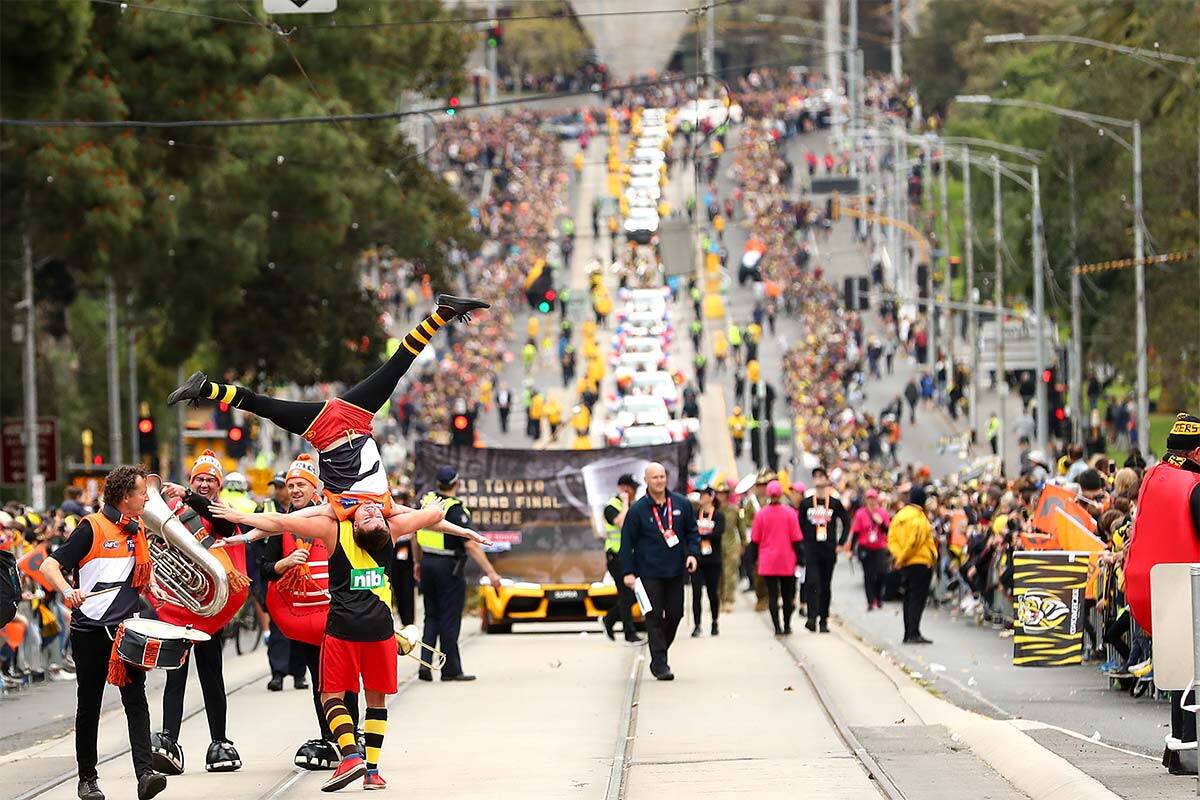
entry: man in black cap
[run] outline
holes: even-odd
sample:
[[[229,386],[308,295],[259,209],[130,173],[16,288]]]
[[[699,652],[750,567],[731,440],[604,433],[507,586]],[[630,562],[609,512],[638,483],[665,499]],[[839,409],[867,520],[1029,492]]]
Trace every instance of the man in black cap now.
[[[614,580],[618,592],[616,603],[601,620],[609,640],[615,640],[615,626],[618,619],[622,624],[622,629],[626,643],[637,645],[644,641],[637,635],[632,618],[632,605],[636,597],[632,589],[624,585],[618,559],[621,546],[621,531],[629,510],[634,503],[639,485],[632,474],[622,474],[617,481],[617,492],[607,503],[603,511],[604,527],[604,548],[607,570]]]
[[[414,554],[414,576],[419,580],[424,601],[424,620],[423,642],[426,647],[438,647],[447,658],[441,672],[441,681],[473,681],[476,676],[463,673],[458,644],[466,590],[465,567],[468,555],[479,566],[495,589],[500,589],[501,579],[479,544],[430,529],[422,529],[417,532]],[[470,512],[455,495],[459,477],[455,467],[441,466],[436,473],[437,490],[428,494],[447,500],[445,520],[465,528],[471,528]],[[422,666],[417,675],[422,681],[432,681],[432,672]]]
[[[700,537],[692,504],[684,496],[668,489],[667,474],[662,464],[652,462],[644,469],[647,493],[631,506],[622,527],[619,559],[624,585],[632,589],[640,578],[651,607],[650,612],[644,612],[651,656],[650,670],[656,679],[666,681],[675,679],[668,663],[668,651],[683,615],[683,590],[686,574],[696,571],[700,551]]]
[[[805,592],[807,599],[808,620],[805,627],[811,632],[819,630],[823,633],[829,632],[827,620],[830,608],[832,576],[837,560],[837,550],[846,544],[851,524],[849,514],[840,500],[830,490],[828,474],[824,467],[818,466],[812,470],[813,492],[802,500],[798,508],[799,521],[803,537],[802,541],[806,568]]]

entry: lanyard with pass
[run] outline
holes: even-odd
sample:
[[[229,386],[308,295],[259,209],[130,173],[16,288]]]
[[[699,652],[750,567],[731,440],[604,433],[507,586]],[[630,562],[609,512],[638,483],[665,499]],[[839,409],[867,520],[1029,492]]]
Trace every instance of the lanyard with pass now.
[[[666,521],[665,525],[661,518],[657,505],[652,505],[652,515],[668,547],[673,547],[678,545],[679,541],[678,537],[673,530],[673,509],[671,500],[669,494],[665,503],[666,514]]]

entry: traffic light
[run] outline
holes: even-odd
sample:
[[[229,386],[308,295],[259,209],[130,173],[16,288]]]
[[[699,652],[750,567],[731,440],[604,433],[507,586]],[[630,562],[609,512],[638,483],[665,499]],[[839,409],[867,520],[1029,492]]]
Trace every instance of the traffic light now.
[[[487,32],[487,38],[486,43],[488,48],[499,48],[503,40],[503,30],[499,23],[493,22]]]
[[[543,267],[530,274],[531,280],[527,278],[526,296],[531,308],[535,309],[544,314],[550,313],[557,298],[557,294],[553,287],[554,283],[553,276],[553,269],[549,267]]]
[[[247,453],[247,435],[245,427],[240,425],[234,425],[227,429],[226,436],[227,437],[226,448],[228,454],[231,458],[238,459],[242,458]]]
[[[138,452],[141,456],[146,457],[153,456],[157,451],[157,436],[155,423],[153,418],[146,413],[142,413],[139,417],[137,424],[138,438]]]
[[[451,444],[462,446],[473,446],[475,443],[474,414],[468,413],[456,413],[451,416],[450,425]]]
[[[460,105],[460,100],[458,96],[452,96],[448,99],[445,113],[449,116],[455,116]]]
[[[1049,427],[1051,435],[1060,439],[1069,440],[1072,434],[1072,426],[1065,407],[1065,387],[1057,381],[1057,370],[1053,368],[1048,368],[1043,370],[1041,377],[1046,386],[1046,390]]]

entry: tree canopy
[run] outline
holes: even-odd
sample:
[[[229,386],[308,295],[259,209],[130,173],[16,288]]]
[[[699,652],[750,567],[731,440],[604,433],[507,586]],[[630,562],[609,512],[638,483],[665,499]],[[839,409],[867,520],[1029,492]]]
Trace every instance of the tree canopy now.
[[[134,305],[128,320],[139,332],[141,367],[151,382],[200,353],[208,369],[231,368],[249,380],[308,383],[359,377],[382,346],[377,301],[362,289],[357,259],[368,248],[385,247],[420,266],[442,285],[451,248],[472,245],[465,205],[451,187],[429,171],[392,121],[254,127],[90,128],[4,126],[0,131],[4,307],[20,299],[21,234],[30,236],[35,261],[62,265],[58,273],[78,294],[51,289],[39,266],[39,319],[65,318],[63,338],[50,337],[38,367],[45,413],[56,413],[56,398],[82,378],[102,352],[85,305],[97,303],[109,279]],[[195,3],[167,0],[126,7],[67,0],[0,4],[1,108],[6,118],[113,120],[263,119],[334,113],[393,111],[407,94],[436,96],[460,92],[475,33],[465,26],[433,25],[313,29],[314,16],[267,18],[260,4],[213,1],[203,11],[246,24],[194,15]],[[436,0],[410,0],[404,3],[340,4],[338,24],[428,19],[446,15]],[[0,394],[0,407],[11,414],[19,408],[20,381],[9,380]],[[79,389],[95,399],[91,419],[102,429],[103,381]],[[3,342],[5,364],[20,363],[7,334]],[[54,346],[70,354],[62,371],[53,369]]]
[[[1142,128],[1146,254],[1199,250],[1197,135],[1200,116],[1200,74],[1195,66],[1127,56],[1089,46],[1065,44],[985,44],[986,33],[1070,34],[1127,46],[1197,57],[1200,23],[1194,4],[1145,0],[988,0],[967,4],[951,0],[932,0],[921,23],[922,36],[905,45],[905,67],[918,85],[927,112],[945,114],[947,134],[979,137],[1046,151],[1040,164],[1048,259],[1048,308],[1059,322],[1069,320],[1069,282],[1071,265],[1132,257],[1132,156],[1118,143],[1084,124],[1036,110],[954,104],[953,95],[961,93],[1026,99],[1127,120],[1140,120]],[[1197,276],[1198,253],[1186,261],[1146,268],[1150,379],[1163,390],[1160,402],[1168,411],[1200,403],[1200,281]],[[1135,352],[1134,271],[1127,269],[1084,276],[1085,362],[1111,365],[1132,380]],[[1006,287],[1015,296],[1031,297],[1032,270],[1028,268],[1029,195],[1005,181],[1005,236],[1018,261],[1006,274]],[[987,241],[992,219],[990,191],[975,190],[975,230]],[[1071,247],[1069,171],[1074,164],[1078,233],[1075,254]],[[992,264],[991,249],[976,242],[975,262],[985,270]],[[1112,131],[1129,139],[1129,130],[1117,128]]]

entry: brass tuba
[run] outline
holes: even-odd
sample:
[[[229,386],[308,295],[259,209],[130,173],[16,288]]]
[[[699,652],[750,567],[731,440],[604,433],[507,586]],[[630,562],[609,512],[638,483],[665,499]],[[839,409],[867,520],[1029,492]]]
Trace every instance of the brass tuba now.
[[[161,478],[155,474],[147,477],[148,499],[141,517],[147,531],[155,578],[168,595],[167,602],[187,609],[200,616],[212,617],[223,609],[228,599],[228,582],[225,569],[208,551],[169,508],[159,492]]]

